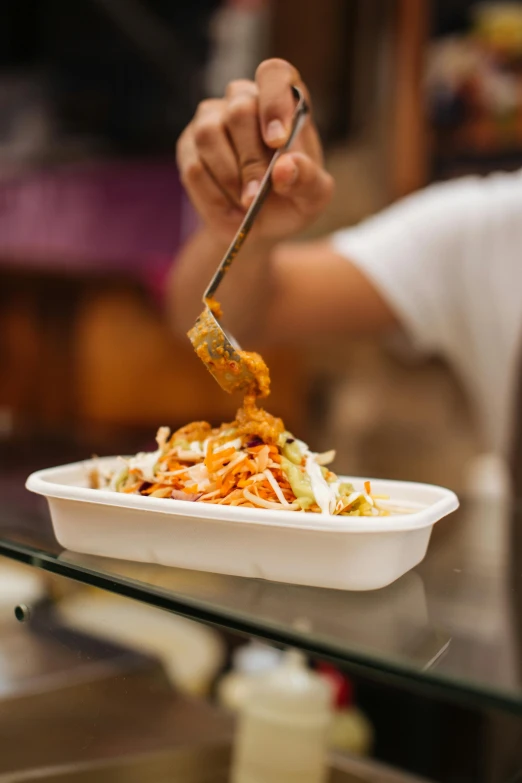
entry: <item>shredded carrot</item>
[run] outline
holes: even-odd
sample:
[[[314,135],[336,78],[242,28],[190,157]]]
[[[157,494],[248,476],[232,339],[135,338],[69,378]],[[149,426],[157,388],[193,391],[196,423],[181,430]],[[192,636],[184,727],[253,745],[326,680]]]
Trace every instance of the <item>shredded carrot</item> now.
[[[154,481],[150,479],[149,467],[140,467],[140,454],[132,464],[132,468],[126,467],[114,477],[117,490],[128,494],[137,493],[158,498],[165,498],[172,502],[173,491],[193,495],[193,501],[246,508],[286,508],[291,511],[302,511],[283,465],[281,449],[275,442],[281,442],[264,428],[267,415],[250,405],[238,413],[236,421],[214,429],[202,421],[188,425],[172,435],[164,430],[158,432],[157,441],[161,453],[154,468]],[[364,493],[372,499],[367,501],[363,494],[355,493],[353,502],[347,503],[353,489],[338,489],[333,514],[370,516],[390,514],[376,503],[380,496],[372,495],[371,481],[365,481]],[[332,471],[323,468],[322,475],[328,484],[343,487]],[[306,472],[306,463],[312,453],[300,445],[302,472]],[[319,504],[314,500],[305,511],[321,512]],[[253,436],[260,439],[257,445],[249,446]],[[187,447],[187,443],[199,445]]]
[[[159,483],[155,483],[146,489],[142,491],[142,494],[150,495],[153,492],[161,488],[162,484]]]
[[[222,463],[227,461],[237,453],[234,448],[228,448],[213,454],[214,464]]]
[[[140,482],[124,489],[123,492],[128,493],[126,494],[131,494],[137,491],[139,488],[142,482],[140,480]]]
[[[234,478],[230,474],[226,476],[225,477],[221,488],[221,492],[222,496],[226,496],[231,490],[233,488],[234,482]]]

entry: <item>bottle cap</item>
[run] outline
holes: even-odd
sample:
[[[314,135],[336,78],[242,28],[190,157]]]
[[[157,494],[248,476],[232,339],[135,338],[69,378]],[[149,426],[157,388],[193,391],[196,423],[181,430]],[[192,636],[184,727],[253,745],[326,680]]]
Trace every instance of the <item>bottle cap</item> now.
[[[232,657],[233,667],[235,671],[247,674],[254,674],[264,672],[273,669],[279,665],[281,661],[282,655],[281,651],[269,645],[253,640],[252,639],[249,643],[235,650]]]

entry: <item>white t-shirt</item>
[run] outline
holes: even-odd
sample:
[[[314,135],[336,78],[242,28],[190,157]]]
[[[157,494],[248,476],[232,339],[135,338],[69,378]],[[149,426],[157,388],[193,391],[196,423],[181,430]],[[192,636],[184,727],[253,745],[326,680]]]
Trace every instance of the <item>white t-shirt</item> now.
[[[471,177],[430,187],[397,203],[380,214],[355,227],[337,232],[331,238],[336,251],[357,265],[391,305],[414,344],[424,352],[444,356],[462,380],[476,409],[486,448],[505,454],[509,448],[519,364],[522,358],[522,171],[512,174],[497,174],[484,178]]]

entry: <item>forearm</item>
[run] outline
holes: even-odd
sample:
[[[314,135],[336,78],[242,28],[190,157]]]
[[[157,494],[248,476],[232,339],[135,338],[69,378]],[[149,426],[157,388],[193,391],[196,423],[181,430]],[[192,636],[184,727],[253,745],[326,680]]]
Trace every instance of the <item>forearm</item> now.
[[[221,284],[216,297],[223,307],[225,325],[239,341],[260,338],[264,330],[264,314],[268,311],[273,294],[272,258],[275,248],[274,243],[262,242],[249,238]],[[170,276],[167,303],[169,318],[178,332],[185,333],[193,324],[203,307],[202,300],[203,293],[228,247],[229,242],[220,237],[216,237],[209,229],[203,228],[188,241],[177,258]]]
[[[223,306],[225,325],[246,349],[263,349],[268,344],[291,344],[300,346],[309,338],[318,337],[380,334],[394,331],[399,325],[397,316],[370,280],[353,264],[336,252],[327,238],[313,242],[295,242],[261,246],[250,237],[224,280],[217,297]],[[202,294],[226,249],[226,243],[221,244],[203,231],[194,237],[182,251],[171,278],[169,303],[173,322],[179,332],[185,333],[202,310]]]

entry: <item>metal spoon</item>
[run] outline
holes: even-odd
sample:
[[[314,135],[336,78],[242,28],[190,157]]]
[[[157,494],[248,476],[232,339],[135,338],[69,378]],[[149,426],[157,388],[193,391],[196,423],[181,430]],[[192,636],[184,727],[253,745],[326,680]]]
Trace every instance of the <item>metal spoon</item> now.
[[[292,87],[292,91],[297,101],[289,137],[283,146],[276,151],[261,182],[259,190],[248,210],[232,242],[203,296],[205,308],[188,334],[196,353],[223,389],[230,393],[255,386],[255,377],[236,340],[224,330],[219,321],[220,314],[214,298],[217,290],[230,266],[246,239],[263,204],[271,189],[271,177],[274,166],[281,155],[288,150],[301,128],[309,109],[302,92],[296,87]]]

